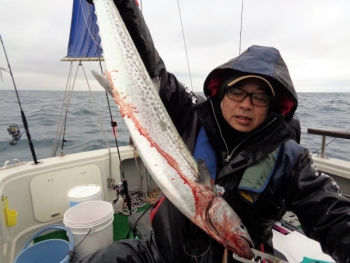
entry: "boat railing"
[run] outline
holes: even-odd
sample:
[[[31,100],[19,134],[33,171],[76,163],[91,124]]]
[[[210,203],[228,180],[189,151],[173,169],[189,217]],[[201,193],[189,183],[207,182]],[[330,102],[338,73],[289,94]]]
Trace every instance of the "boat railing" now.
[[[350,132],[337,131],[331,130],[326,130],[314,128],[308,128],[306,132],[310,134],[321,135],[322,137],[321,152],[320,156],[321,158],[325,158],[326,136],[345,139],[350,139]]]

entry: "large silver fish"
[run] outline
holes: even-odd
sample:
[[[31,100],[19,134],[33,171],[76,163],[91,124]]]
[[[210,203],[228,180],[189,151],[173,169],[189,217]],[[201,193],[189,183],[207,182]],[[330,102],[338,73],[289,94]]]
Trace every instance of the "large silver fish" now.
[[[94,0],[95,7],[105,62],[106,74],[109,84],[103,84],[103,80],[99,81],[105,88],[109,89],[114,99],[127,126],[134,143],[143,161],[154,180],[169,200],[188,218],[232,252],[242,257],[251,259],[254,255],[251,250],[252,242],[248,233],[240,219],[230,206],[212,189],[209,174],[203,161],[196,162],[182,140],[172,122],[152,82],[132,40],[112,0]]]

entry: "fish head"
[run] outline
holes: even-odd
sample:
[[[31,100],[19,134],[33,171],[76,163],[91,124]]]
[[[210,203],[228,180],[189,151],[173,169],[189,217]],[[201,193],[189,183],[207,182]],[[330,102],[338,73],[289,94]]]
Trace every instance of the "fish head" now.
[[[211,206],[208,211],[208,217],[210,221],[210,225],[213,227],[216,234],[221,239],[217,241],[222,243],[227,249],[241,257],[248,259],[253,259],[254,254],[251,248],[253,248],[253,243],[249,234],[247,230],[241,220],[231,207],[227,203],[223,198],[218,196],[213,201]]]

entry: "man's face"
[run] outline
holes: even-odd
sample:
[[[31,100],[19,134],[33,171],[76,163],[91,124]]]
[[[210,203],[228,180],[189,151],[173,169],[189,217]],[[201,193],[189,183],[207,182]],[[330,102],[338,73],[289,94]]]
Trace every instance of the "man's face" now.
[[[232,100],[225,94],[221,102],[221,106],[222,114],[224,118],[232,127],[238,131],[243,132],[249,132],[255,129],[263,123],[266,119],[268,115],[269,111],[269,106],[265,107],[260,107],[252,104],[251,98],[248,96],[240,102]],[[249,93],[264,93],[269,94],[269,89],[264,81],[257,79],[251,78],[240,81],[233,86],[238,88]]]

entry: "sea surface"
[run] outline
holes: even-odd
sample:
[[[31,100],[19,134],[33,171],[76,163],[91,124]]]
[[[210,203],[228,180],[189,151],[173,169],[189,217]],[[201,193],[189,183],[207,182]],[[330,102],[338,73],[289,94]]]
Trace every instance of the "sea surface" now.
[[[110,147],[116,147],[116,141],[112,133],[110,112],[108,106],[109,102],[113,120],[117,122],[117,142],[119,146],[127,145],[129,141],[129,135],[125,125],[113,100],[109,97],[108,102],[104,92],[77,91],[72,94],[69,105],[68,110],[64,106],[62,111],[62,104],[65,95],[64,91],[20,91],[18,93],[22,109],[26,117],[35,153],[38,160],[57,155],[62,151],[62,136],[56,154],[52,151],[57,133],[59,120],[62,112],[63,116],[67,115],[63,152],[67,154],[106,148],[105,136]],[[311,153],[318,154],[321,146],[321,136],[308,134],[306,128],[315,128],[340,131],[350,131],[350,93],[298,93],[299,101],[299,106],[296,113],[300,120],[302,129],[301,144],[309,149]],[[15,146],[10,144],[12,138],[7,129],[11,123],[15,123],[20,126],[20,131],[24,132],[24,127],[21,117],[21,111],[15,90],[0,90],[0,168],[7,159],[12,163],[15,158],[21,161],[33,161],[33,158],[25,132]],[[330,157],[350,161],[350,140],[327,137],[326,155]]]

